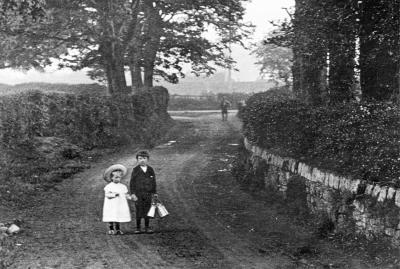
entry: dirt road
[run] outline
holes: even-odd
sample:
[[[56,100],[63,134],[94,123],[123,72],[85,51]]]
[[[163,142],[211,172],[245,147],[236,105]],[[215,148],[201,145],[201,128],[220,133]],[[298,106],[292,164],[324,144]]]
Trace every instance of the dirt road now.
[[[287,216],[279,212],[264,201],[242,190],[229,173],[230,165],[235,153],[239,137],[239,122],[232,118],[227,122],[220,121],[219,114],[203,114],[196,116],[187,114],[175,117],[180,127],[170,139],[177,142],[158,146],[151,151],[151,164],[156,170],[159,196],[170,211],[170,216],[164,219],[156,219],[151,222],[157,233],[134,235],[134,222],[121,226],[127,234],[120,236],[106,236],[106,225],[100,221],[103,199],[103,189],[105,182],[100,179],[104,168],[113,163],[121,163],[131,168],[135,165],[134,152],[125,156],[113,156],[98,163],[88,170],[61,184],[57,190],[50,191],[44,195],[40,206],[22,213],[24,220],[24,232],[18,235],[18,257],[11,268],[198,268],[376,268],[360,258],[328,244],[313,241],[312,233],[302,226],[297,225]],[[305,253],[297,254],[298,250],[307,247]],[[316,251],[316,243],[321,250]]]

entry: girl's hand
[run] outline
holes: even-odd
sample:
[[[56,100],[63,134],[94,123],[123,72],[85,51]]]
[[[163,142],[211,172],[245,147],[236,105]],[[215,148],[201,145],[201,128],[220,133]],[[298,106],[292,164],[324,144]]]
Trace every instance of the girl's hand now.
[[[133,201],[136,202],[138,199],[136,195],[134,194],[133,194],[130,196]]]

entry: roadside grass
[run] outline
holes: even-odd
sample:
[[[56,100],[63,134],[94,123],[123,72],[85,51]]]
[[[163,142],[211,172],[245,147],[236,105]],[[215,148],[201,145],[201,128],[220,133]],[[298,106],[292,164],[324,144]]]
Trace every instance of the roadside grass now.
[[[44,161],[40,163],[42,173],[33,180],[26,180],[24,174],[12,175],[6,171],[1,174],[2,180],[0,186],[0,223],[12,223],[17,219],[22,220],[22,232],[24,232],[23,215],[19,212],[24,212],[34,209],[42,203],[47,202],[44,198],[49,191],[60,191],[58,186],[61,182],[69,179],[77,173],[89,168],[97,162],[115,155],[125,155],[130,153],[134,154],[138,149],[143,148],[149,149],[150,146],[142,143],[106,148],[96,148],[89,150],[82,150],[78,157],[72,159],[68,158],[60,160],[55,164]],[[16,258],[16,253],[18,249],[18,234],[14,235],[8,235],[4,233],[0,233],[0,269],[7,268],[11,265]],[[179,132],[180,125],[174,123],[171,125],[161,127],[166,130],[164,136],[154,143],[160,144],[166,142],[172,134]],[[32,162],[27,161],[14,164],[19,166],[20,171],[31,171],[37,168],[39,162],[34,162],[35,158],[31,158]],[[13,169],[18,169],[14,165]]]

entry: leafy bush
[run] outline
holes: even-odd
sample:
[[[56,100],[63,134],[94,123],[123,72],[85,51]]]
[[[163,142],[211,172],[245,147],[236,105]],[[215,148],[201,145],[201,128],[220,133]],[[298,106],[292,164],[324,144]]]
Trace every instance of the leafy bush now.
[[[81,95],[50,93],[46,93],[39,91],[31,91],[19,94],[3,96],[0,100],[0,143],[6,147],[16,145],[21,141],[29,140],[36,136],[53,136],[65,138],[72,143],[88,148],[107,145],[111,146],[131,142],[140,139],[140,131],[147,130],[148,135],[156,136],[161,134],[156,122],[158,116],[167,117],[166,110],[168,99],[168,94],[166,90],[157,97],[153,96],[161,89],[119,99],[102,96]],[[163,106],[165,111],[162,114],[162,102],[166,102]],[[158,101],[164,97],[165,101]]]
[[[400,134],[399,107],[386,103],[350,103],[331,106],[311,107],[301,101],[294,98],[290,92],[275,90],[275,91],[256,94],[250,98],[241,114],[245,136],[253,143],[279,154],[305,161],[313,165],[340,173],[355,178],[391,185],[400,185]]]
[[[12,176],[17,176],[23,178],[25,182],[35,182],[40,175],[50,175],[53,169],[57,169],[66,160],[79,159],[81,149],[110,148],[131,143],[144,143],[149,146],[162,136],[171,119],[167,113],[166,109],[168,105],[168,91],[164,88],[159,87],[139,94],[120,98],[115,98],[100,96],[49,93],[40,91],[30,91],[23,93],[4,96],[0,97],[0,179]],[[56,147],[60,156],[51,156]]]

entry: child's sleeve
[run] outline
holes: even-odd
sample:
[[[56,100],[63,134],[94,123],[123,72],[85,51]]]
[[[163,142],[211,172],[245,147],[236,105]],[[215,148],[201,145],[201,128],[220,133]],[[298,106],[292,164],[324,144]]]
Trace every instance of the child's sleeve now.
[[[153,168],[151,168],[151,172],[153,177],[152,180],[153,178],[152,185],[152,189],[151,193],[156,194],[157,192],[156,182],[156,178],[155,173]]]
[[[123,190],[123,194],[127,194],[128,193],[128,189],[127,186],[123,185],[124,186]]]
[[[108,189],[108,184],[104,189],[105,193],[105,197],[109,198],[113,198],[117,195],[111,191],[109,187]]]

